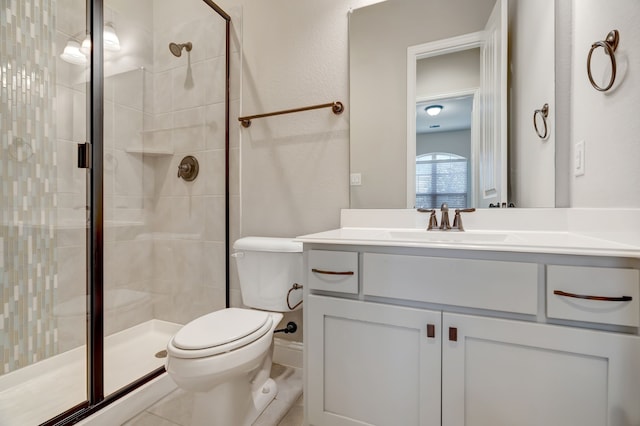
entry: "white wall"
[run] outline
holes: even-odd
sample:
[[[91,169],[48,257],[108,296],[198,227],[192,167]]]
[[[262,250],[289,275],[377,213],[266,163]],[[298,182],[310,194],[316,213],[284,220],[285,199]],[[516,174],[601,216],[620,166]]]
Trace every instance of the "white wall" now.
[[[509,2],[510,14],[509,24],[510,100],[509,187],[509,200],[518,206],[535,207],[553,207],[555,202],[555,174],[553,173],[555,161],[555,118],[556,112],[554,54],[555,56],[554,0],[513,0]],[[542,108],[545,103],[549,105],[549,116],[547,120],[549,135],[545,140],[539,138],[534,129],[532,120],[534,111]]]
[[[617,0],[612,8],[612,3],[599,0],[575,0],[573,4],[574,20],[572,84],[572,154],[576,142],[585,141],[585,175],[577,177],[571,176],[571,207],[640,207],[640,139],[640,98],[638,94],[640,83],[640,4],[637,0]],[[609,92],[601,93],[592,88],[588,80],[585,66],[587,55],[592,43],[604,39],[611,29],[618,29],[620,33],[620,43],[616,52],[618,71],[615,85]],[[605,58],[601,49],[594,53],[594,77],[598,82],[606,78]]]
[[[424,99],[439,95],[459,92],[470,89],[476,89],[480,87],[480,48],[475,48],[417,60],[416,69],[416,99]]]
[[[471,153],[471,130],[459,130],[459,131],[424,133],[416,134],[416,155],[420,155],[432,152],[446,152],[455,154],[470,159]]]

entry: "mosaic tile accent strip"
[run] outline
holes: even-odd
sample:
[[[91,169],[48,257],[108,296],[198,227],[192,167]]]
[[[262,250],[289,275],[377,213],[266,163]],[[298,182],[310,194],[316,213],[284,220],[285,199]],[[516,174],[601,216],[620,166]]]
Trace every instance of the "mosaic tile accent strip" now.
[[[56,0],[0,0],[0,375],[15,370],[53,355],[56,351],[57,333],[53,314],[54,290],[57,286],[56,231],[56,187],[55,64],[55,23]]]

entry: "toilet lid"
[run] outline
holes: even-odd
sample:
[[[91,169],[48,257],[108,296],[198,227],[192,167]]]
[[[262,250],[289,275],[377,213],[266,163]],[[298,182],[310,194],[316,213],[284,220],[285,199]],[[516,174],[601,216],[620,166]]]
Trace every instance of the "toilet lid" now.
[[[255,310],[235,308],[227,308],[200,317],[181,328],[173,338],[173,345],[178,348],[188,350],[196,350],[209,348],[227,344],[250,335],[261,329],[269,319],[269,313]]]

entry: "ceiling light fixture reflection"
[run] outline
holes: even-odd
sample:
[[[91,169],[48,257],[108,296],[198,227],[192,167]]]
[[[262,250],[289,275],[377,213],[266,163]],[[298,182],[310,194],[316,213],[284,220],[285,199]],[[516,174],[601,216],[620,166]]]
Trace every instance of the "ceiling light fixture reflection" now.
[[[91,38],[89,34],[86,35],[81,44],[77,41],[77,37],[81,34],[77,34],[69,39],[60,58],[69,63],[80,65],[84,65],[88,63],[87,57],[91,54]],[[107,22],[104,27],[103,37],[104,47],[105,51],[119,51],[121,48],[119,38],[116,33],[112,22]]]
[[[76,41],[69,38],[63,52],[60,56],[61,59],[69,63],[79,65],[87,65],[87,58],[80,50],[80,44]]]
[[[90,36],[88,33],[82,42],[80,49],[80,51],[84,54],[88,56],[90,54],[91,46],[91,41]]]
[[[107,22],[104,27],[103,37],[104,41],[104,46],[105,50],[112,51],[120,51],[120,42],[112,22]]]
[[[425,108],[426,113],[430,116],[437,116],[442,111],[443,107],[442,105],[430,105]]]

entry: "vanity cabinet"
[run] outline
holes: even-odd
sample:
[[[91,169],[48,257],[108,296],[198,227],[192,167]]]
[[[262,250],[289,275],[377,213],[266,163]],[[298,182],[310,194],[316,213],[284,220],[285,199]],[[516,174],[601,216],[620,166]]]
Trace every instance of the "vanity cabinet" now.
[[[307,360],[309,367],[307,371],[308,389],[305,398],[310,401],[309,424],[341,426],[369,424],[384,425],[432,425],[440,423],[440,408],[441,312],[311,295],[308,299],[305,309],[309,309],[307,335],[309,342]]]
[[[638,424],[640,417],[640,337],[583,329],[485,317],[443,313],[442,380],[442,426],[473,425],[574,425],[578,426],[627,425]],[[455,342],[447,338],[451,328],[458,330]]]
[[[306,406],[308,423],[312,425],[496,425],[578,425],[609,426],[640,424],[640,339],[632,311],[638,306],[615,302],[603,311],[620,311],[612,325],[621,317],[634,329],[598,330],[589,328],[589,323],[549,324],[546,318],[548,288],[553,285],[576,284],[566,276],[614,277],[618,282],[602,291],[639,290],[638,271],[632,268],[590,268],[586,266],[552,265],[523,259],[472,259],[369,252],[370,248],[353,247],[351,265],[359,278],[356,292],[348,294],[311,288],[305,295]],[[307,251],[308,280],[312,280],[315,259],[322,250]],[[328,250],[320,258],[340,254]],[[331,271],[332,266],[325,263],[322,268]]]

